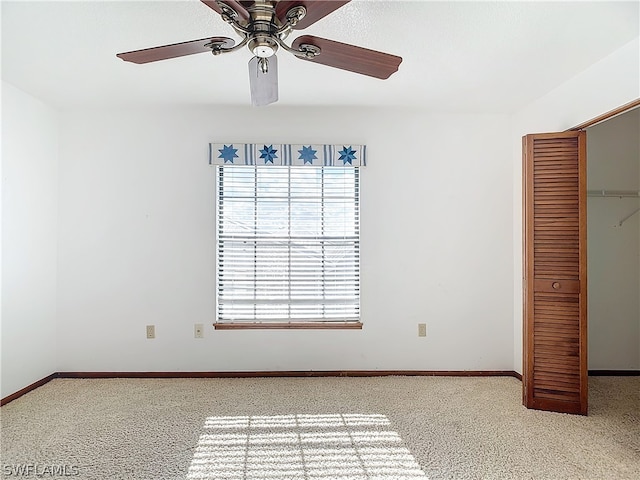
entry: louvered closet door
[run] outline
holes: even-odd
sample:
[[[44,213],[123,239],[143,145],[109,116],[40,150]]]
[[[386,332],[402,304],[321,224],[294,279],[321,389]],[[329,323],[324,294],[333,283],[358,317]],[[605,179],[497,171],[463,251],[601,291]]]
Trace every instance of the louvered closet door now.
[[[524,352],[523,389],[524,405],[528,408],[579,414],[587,414],[586,260],[586,132],[564,132],[560,133],[528,135],[523,138],[524,177]]]

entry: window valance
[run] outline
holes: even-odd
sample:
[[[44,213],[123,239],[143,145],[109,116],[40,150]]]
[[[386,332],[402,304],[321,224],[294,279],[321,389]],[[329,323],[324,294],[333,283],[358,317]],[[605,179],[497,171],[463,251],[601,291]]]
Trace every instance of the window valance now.
[[[358,167],[366,165],[366,145],[334,144],[336,145],[320,144],[253,144],[231,143],[227,144],[209,143],[209,164],[214,165],[242,165],[291,166],[319,166]]]

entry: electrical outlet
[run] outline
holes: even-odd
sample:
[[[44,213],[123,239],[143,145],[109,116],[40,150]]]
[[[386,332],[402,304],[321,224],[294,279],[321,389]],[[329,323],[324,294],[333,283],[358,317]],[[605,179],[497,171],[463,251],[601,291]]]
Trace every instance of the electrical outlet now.
[[[194,337],[197,338],[204,338],[204,335],[203,324],[195,324],[194,327]]]
[[[418,336],[421,337],[426,337],[426,323],[419,323],[418,326]]]
[[[146,335],[147,339],[154,339],[155,337],[155,326],[153,325],[147,325],[146,328]]]

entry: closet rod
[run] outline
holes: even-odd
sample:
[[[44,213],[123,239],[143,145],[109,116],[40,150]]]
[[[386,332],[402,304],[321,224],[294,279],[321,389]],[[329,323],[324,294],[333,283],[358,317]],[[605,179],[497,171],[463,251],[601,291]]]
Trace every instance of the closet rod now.
[[[634,190],[588,190],[587,194],[590,197],[620,197],[618,198],[627,197],[640,197],[640,191]]]

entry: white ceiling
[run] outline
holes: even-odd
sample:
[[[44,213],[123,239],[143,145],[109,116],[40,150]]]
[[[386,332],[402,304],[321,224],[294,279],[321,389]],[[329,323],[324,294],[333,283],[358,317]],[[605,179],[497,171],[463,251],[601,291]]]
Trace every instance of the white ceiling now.
[[[340,105],[417,107],[440,112],[512,112],[552,89],[639,35],[639,2],[503,2],[377,1],[355,0],[303,31],[291,35],[310,34],[399,55],[404,59],[398,72],[383,81],[303,61],[279,51],[280,100],[276,106]],[[206,53],[144,65],[128,64],[115,57],[116,53],[218,35],[236,38],[231,28],[199,0],[174,1],[86,1],[64,2],[2,1],[2,79],[58,108],[131,107],[158,105],[250,105],[247,63],[252,56],[247,49],[216,57]]]

